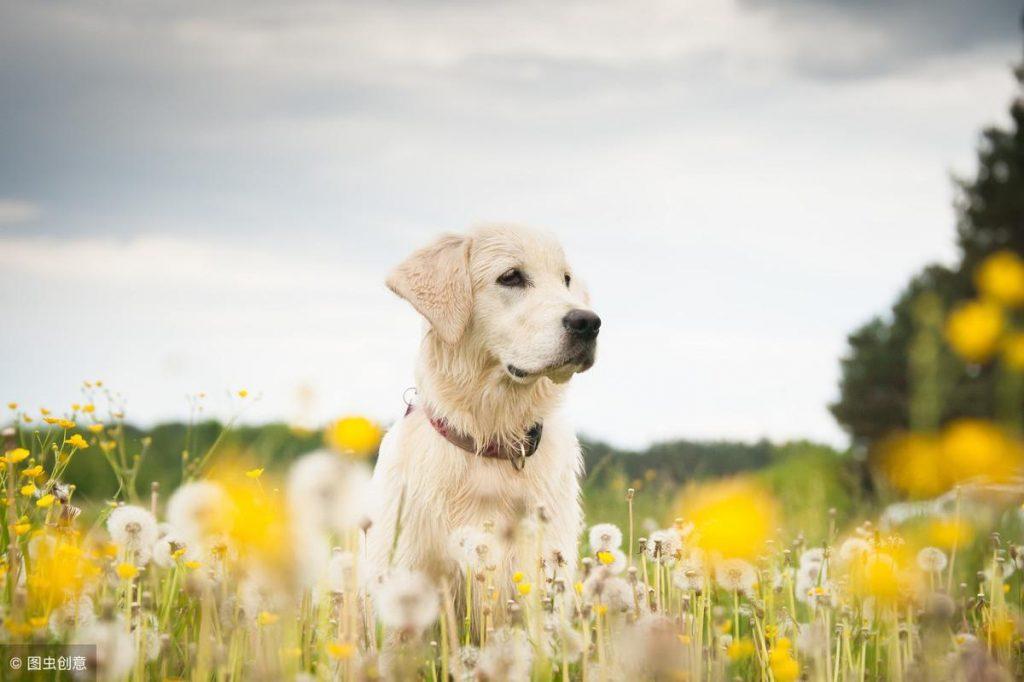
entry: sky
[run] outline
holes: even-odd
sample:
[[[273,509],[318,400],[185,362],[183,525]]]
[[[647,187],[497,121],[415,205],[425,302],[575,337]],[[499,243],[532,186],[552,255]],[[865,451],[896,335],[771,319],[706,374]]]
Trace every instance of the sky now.
[[[952,175],[970,175],[980,128],[1004,122],[1015,87],[1010,68],[1021,55],[1020,2],[1005,0],[700,0],[562,1],[174,2],[8,0],[0,12],[0,400],[59,410],[80,399],[81,381],[102,378],[126,404],[129,419],[145,424],[188,416],[187,395],[204,392],[207,416],[316,424],[344,414],[365,414],[386,423],[401,415],[421,331],[416,313],[382,284],[391,266],[436,235],[489,221],[512,221],[555,232],[604,321],[596,366],[573,380],[566,406],[582,433],[630,448],[669,438],[812,438],[842,446],[847,440],[830,415],[847,333],[888,307],[911,274],[929,262],[955,260]]]

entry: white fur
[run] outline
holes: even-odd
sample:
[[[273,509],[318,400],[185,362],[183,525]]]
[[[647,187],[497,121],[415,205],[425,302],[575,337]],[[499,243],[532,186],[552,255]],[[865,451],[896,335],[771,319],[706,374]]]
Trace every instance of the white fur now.
[[[555,239],[539,233],[511,226],[488,226],[465,236],[447,236],[412,255],[390,277],[387,284],[425,316],[428,323],[416,372],[417,402],[421,407],[394,425],[382,443],[372,485],[375,505],[367,548],[372,574],[382,576],[391,566],[423,571],[434,576],[451,575],[457,569],[446,550],[451,532],[459,527],[492,525],[499,535],[542,506],[547,521],[541,525],[545,556],[558,552],[567,561],[566,571],[573,571],[582,521],[579,481],[583,463],[576,435],[557,410],[568,378],[590,365],[573,354],[561,319],[570,309],[589,309],[586,292],[576,278],[566,287],[565,274],[572,274]],[[424,414],[423,404],[480,444],[495,440],[515,444],[533,423],[543,421],[543,437],[535,453],[519,472],[507,461],[481,457],[457,448],[438,434]],[[531,279],[528,288],[512,289],[495,284],[498,277],[510,268],[519,268]],[[496,562],[502,581],[511,570],[524,569],[508,544]],[[403,490],[404,505],[397,545],[394,535]],[[525,378],[515,376],[506,369],[510,364],[531,373]]]

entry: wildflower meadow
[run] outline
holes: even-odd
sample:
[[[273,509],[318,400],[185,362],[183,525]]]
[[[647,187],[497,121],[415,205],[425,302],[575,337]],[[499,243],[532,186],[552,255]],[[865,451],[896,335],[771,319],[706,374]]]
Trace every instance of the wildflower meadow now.
[[[201,448],[191,425],[178,444],[175,489],[139,477],[153,442],[125,426],[125,405],[99,381],[83,384],[83,402],[55,411],[9,403],[10,424],[3,432],[3,641],[95,644],[94,668],[102,680],[201,679],[597,680],[642,679],[856,680],[1009,679],[1023,675],[1024,546],[1021,478],[1024,449],[1016,424],[974,418],[892,434],[870,454],[883,501],[840,511],[823,505],[811,510],[822,523],[808,532],[786,515],[813,475],[781,495],[765,476],[751,473],[658,488],[655,474],[638,479],[609,476],[590,515],[577,558],[542,554],[546,510],[526,508],[514,527],[453,528],[447,550],[457,580],[396,569],[377,580],[369,579],[363,561],[370,462],[381,439],[382,427],[360,416],[340,419],[319,432],[295,433],[315,448],[272,468],[253,460],[253,452],[230,444],[231,422]],[[1019,400],[1024,369],[1012,315],[1024,305],[1024,260],[1003,250],[982,263],[976,274],[981,296],[920,327],[919,347],[942,343],[976,363],[995,359],[1005,376],[1007,400]],[[117,489],[105,499],[81,500],[69,470],[85,459],[104,467]],[[512,545],[519,564],[507,585],[499,582],[496,561]],[[258,398],[241,389],[231,396],[236,411]],[[194,409],[207,397],[191,396]]]

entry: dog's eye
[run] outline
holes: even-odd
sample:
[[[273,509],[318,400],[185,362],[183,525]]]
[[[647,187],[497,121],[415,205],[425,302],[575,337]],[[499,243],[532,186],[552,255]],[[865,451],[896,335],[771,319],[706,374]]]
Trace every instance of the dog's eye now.
[[[567,288],[570,287],[572,279],[570,275],[567,272],[564,276],[564,281]]]
[[[518,269],[509,269],[498,277],[496,281],[499,285],[509,287],[524,287],[526,284],[526,279],[523,273]]]

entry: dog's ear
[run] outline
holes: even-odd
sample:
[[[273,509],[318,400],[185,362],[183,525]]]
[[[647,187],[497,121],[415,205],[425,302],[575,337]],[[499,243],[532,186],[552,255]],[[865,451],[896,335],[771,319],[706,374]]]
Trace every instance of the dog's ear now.
[[[386,280],[386,284],[394,293],[410,302],[428,321],[436,333],[447,343],[454,344],[458,342],[470,320],[472,308],[472,284],[469,271],[469,238],[454,235],[445,235],[430,245],[415,252],[395,269]]]

